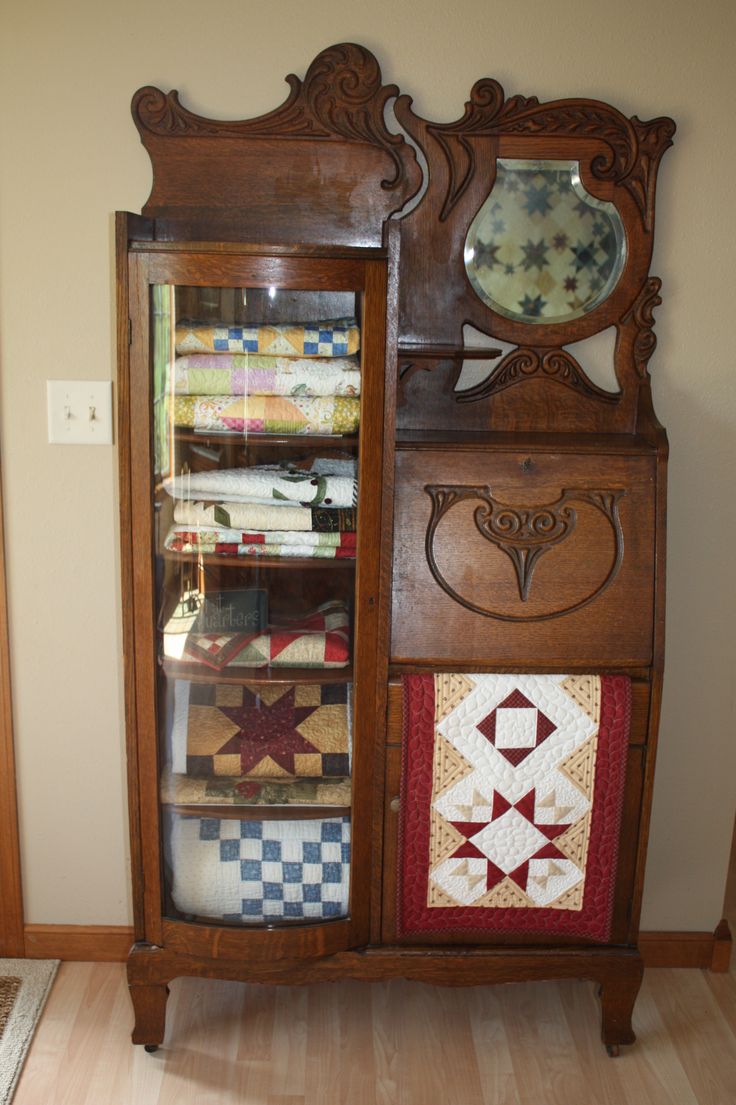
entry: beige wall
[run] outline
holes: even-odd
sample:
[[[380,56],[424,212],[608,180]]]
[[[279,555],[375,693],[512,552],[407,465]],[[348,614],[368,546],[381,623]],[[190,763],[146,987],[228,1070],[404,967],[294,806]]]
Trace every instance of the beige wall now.
[[[361,41],[376,53],[388,80],[414,96],[417,111],[442,121],[457,118],[475,78],[495,75],[510,93],[599,97],[643,118],[670,113],[680,125],[675,148],[666,154],[660,181],[654,272],[663,278],[665,301],[657,312],[658,348],[652,363],[656,404],[671,437],[668,671],[643,925],[652,929],[712,929],[719,919],[734,809],[734,590],[729,578],[734,546],[734,358],[726,327],[733,319],[735,134],[732,121],[734,9],[728,0],[701,2],[565,0],[502,5],[480,0],[445,2],[236,0],[104,3],[97,0],[6,2],[2,22],[2,256],[0,272],[2,456],[5,475],[14,690],[27,921],[42,923],[125,923],[129,918],[120,647],[115,454],[112,448],[52,447],[46,442],[45,379],[114,376],[111,214],[116,208],[139,210],[150,189],[149,165],[127,110],[132,92],[143,83],[179,88],[186,106],[219,117],[244,117],[272,109],[285,97],[284,75],[303,72],[317,51],[339,40]]]

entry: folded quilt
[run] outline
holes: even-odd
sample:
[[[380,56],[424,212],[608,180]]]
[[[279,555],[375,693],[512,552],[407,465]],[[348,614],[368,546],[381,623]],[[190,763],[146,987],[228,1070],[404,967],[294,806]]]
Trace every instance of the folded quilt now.
[[[198,354],[176,358],[174,369],[174,388],[177,394],[204,395],[359,396],[361,388],[360,362],[357,357],[295,358],[226,353],[222,354]]]
[[[259,668],[263,667],[328,668],[344,668],[349,664],[350,654],[349,618],[347,608],[339,600],[324,604],[306,616],[271,625],[267,631],[256,634],[188,635],[182,650],[179,640],[172,639],[172,652],[166,654],[185,663],[202,663],[217,670],[227,667]],[[167,638],[164,634],[164,645],[166,649]]]
[[[357,511],[353,508],[316,507],[291,505],[287,503],[276,505],[177,500],[174,509],[174,522],[180,525],[230,529],[245,532],[273,531],[278,530],[328,532],[354,532],[356,528]]]
[[[351,476],[323,474],[314,471],[280,465],[264,465],[259,466],[192,472],[164,479],[164,487],[168,494],[177,499],[214,500],[229,502],[269,504],[280,502],[337,507],[351,507],[357,504],[357,481]]]
[[[401,934],[452,931],[559,934],[574,938],[606,942],[609,938],[630,721],[630,680],[627,676],[478,674],[405,675],[404,680],[404,762],[402,771],[399,929]]]
[[[173,773],[195,777],[238,776],[248,778],[287,779],[303,777],[347,777],[350,773],[351,729],[350,685],[345,683],[309,684],[233,684],[193,683],[177,680],[170,737],[170,756]]]
[[[351,780],[347,778],[301,778],[290,781],[262,779],[255,780],[244,776],[200,778],[177,774],[167,769],[163,774],[161,782],[161,801],[166,804],[177,805],[266,805],[271,806],[306,805],[351,806]]]
[[[360,402],[359,398],[334,396],[320,397],[245,396],[241,397],[210,395],[167,395],[167,404],[176,425],[204,432],[311,434],[339,435],[356,433],[360,418]]]
[[[207,353],[250,353],[292,357],[343,357],[357,353],[360,345],[360,332],[355,318],[285,324],[264,324],[247,326],[229,325],[205,325],[194,323],[183,323],[176,326],[176,354]]]
[[[304,820],[260,821],[173,816],[168,827],[166,856],[171,872],[171,894],[174,905],[181,914],[242,923],[259,923],[276,920],[330,919],[347,915],[349,899],[350,851],[350,817]]]
[[[354,559],[356,555],[356,533],[317,533],[310,531],[278,531],[250,533],[235,530],[200,527],[194,529],[173,525],[164,541],[164,548],[169,551],[191,554],[213,555],[229,557],[290,557],[336,559]]]

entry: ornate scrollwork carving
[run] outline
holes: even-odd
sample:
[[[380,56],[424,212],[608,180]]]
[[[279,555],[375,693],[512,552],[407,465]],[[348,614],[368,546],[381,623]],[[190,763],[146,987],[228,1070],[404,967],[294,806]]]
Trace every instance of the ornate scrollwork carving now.
[[[569,614],[589,604],[607,588],[618,573],[623,557],[623,535],[617,504],[625,492],[621,489],[563,489],[560,498],[553,503],[536,506],[516,506],[502,503],[494,499],[488,486],[447,485],[426,485],[425,490],[432,500],[432,513],[426,535],[425,548],[428,565],[436,582],[456,602],[475,613],[509,622],[541,621]],[[543,614],[510,615],[486,608],[459,594],[450,584],[437,564],[434,548],[435,534],[440,522],[455,505],[464,500],[479,500],[481,504],[474,510],[474,522],[480,534],[509,558],[515,570],[521,603],[527,602],[535,567],[544,554],[570,537],[577,526],[576,502],[591,505],[606,517],[611,526],[615,549],[613,562],[607,575],[590,595],[570,606]]]
[[[644,379],[648,373],[648,363],[656,347],[657,339],[653,329],[654,325],[653,311],[662,302],[659,293],[661,286],[661,279],[652,276],[645,283],[629,311],[623,317],[622,322],[632,324],[638,329],[633,344],[633,353],[636,370],[640,378]]]
[[[478,81],[473,87],[462,118],[450,124],[427,124],[427,130],[438,142],[446,159],[449,176],[447,191],[440,215],[441,222],[446,219],[469,185],[476,170],[475,151],[471,139],[506,134],[592,137],[607,143],[608,151],[593,158],[590,170],[596,178],[624,185],[633,196],[647,231],[652,227],[653,184],[659,159],[672,141],[676,125],[666,117],[643,122],[635,117],[630,120],[611,106],[597,101],[559,100],[541,104],[536,97],[513,96],[505,102],[503,88],[497,81],[487,78]],[[405,127],[411,116],[409,97],[402,97],[397,106],[397,116]]]
[[[472,402],[492,396],[527,379],[538,377],[554,381],[588,398],[610,403],[619,401],[621,393],[611,393],[592,383],[574,357],[562,348],[541,349],[520,347],[507,354],[486,379],[470,388],[455,393],[455,400],[460,403]]]
[[[399,187],[408,175],[405,161],[409,152],[413,162],[415,156],[402,136],[389,133],[384,122],[384,109],[387,101],[399,92],[395,85],[382,86],[380,68],[374,55],[363,47],[350,43],[334,45],[321,52],[310,65],[303,82],[292,73],[285,78],[291,90],[285,102],[272,112],[250,120],[222,121],[208,119],[191,112],[182,106],[176,89],[167,94],[152,86],[140,89],[133,98],[132,111],[138,129],[165,136],[193,136],[307,138],[363,142],[380,147],[392,158],[395,166],[395,177],[382,181],[382,188],[391,189]]]

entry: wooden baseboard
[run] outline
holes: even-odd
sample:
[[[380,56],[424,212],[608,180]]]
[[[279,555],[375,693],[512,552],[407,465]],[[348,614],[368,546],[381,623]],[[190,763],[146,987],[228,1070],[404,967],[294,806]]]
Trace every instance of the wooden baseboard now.
[[[639,948],[646,968],[667,967],[677,968],[682,967],[709,969],[718,973],[724,973],[729,970],[732,939],[727,920],[722,920],[713,933],[705,932],[641,932],[639,936]]]
[[[57,959],[72,961],[122,962],[126,960],[134,939],[132,926],[92,926],[27,924],[25,928],[25,957],[30,958]]]
[[[63,960],[105,962],[122,962],[126,960],[134,939],[132,926],[25,925],[25,955],[29,958],[54,958]],[[706,968],[716,972],[727,972],[729,968],[732,939],[728,924],[724,919],[713,932],[642,932],[638,940],[645,967]]]

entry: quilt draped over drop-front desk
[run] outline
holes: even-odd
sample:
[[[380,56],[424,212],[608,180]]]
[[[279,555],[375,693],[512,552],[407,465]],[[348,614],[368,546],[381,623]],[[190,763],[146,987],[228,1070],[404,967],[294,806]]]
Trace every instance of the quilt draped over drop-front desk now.
[[[421,674],[404,676],[404,761],[402,774],[399,918],[400,935],[456,931],[565,935],[603,942],[609,940],[630,717],[630,678],[623,676],[479,674]]]

